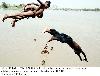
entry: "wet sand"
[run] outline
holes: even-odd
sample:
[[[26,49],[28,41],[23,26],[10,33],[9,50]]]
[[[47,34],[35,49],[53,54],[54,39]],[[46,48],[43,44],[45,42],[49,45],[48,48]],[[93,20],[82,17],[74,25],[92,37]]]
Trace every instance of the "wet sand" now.
[[[44,17],[41,19],[36,18],[34,19],[31,18],[22,20],[18,22],[17,22],[15,27],[11,27],[11,23],[10,25],[11,19],[5,21],[4,23],[0,21],[0,66],[42,66],[41,63],[44,59],[45,61],[45,65],[43,66],[57,66],[62,67],[75,66],[73,67],[82,66],[80,67],[84,66],[88,67],[93,66],[97,67],[98,65],[100,68],[100,34],[100,13],[98,12],[78,12],[72,11],[68,12],[64,11],[48,11],[48,10],[44,12]],[[52,42],[47,45],[49,45],[48,48],[49,54],[41,54],[41,52],[45,46],[46,42],[48,41],[51,36],[50,34],[46,33],[42,33],[42,30],[47,26],[54,28],[60,32],[61,32],[65,33],[69,35],[81,46],[83,50],[86,54],[89,62],[81,62],[78,57],[78,56],[74,54],[74,52],[67,44],[63,44],[57,41],[52,41]],[[11,13],[7,11],[4,13],[1,9],[0,11],[0,15],[7,13]],[[51,50],[51,47],[53,47],[53,50]],[[36,39],[36,41],[33,40]]]

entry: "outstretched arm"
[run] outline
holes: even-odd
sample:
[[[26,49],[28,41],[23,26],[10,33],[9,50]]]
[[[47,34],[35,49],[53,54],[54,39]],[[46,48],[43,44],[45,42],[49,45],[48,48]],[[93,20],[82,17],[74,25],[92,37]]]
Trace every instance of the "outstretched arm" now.
[[[47,42],[50,42],[54,40],[58,40],[56,37],[52,36],[50,40]]]
[[[43,5],[43,2],[39,1],[41,0],[36,0],[42,5]]]

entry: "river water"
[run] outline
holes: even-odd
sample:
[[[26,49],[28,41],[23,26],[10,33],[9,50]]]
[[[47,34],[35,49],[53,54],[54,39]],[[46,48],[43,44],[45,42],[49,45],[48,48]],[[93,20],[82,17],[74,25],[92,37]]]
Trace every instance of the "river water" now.
[[[11,19],[7,19],[4,23],[0,20],[0,66],[42,66],[41,64],[42,60],[45,60],[45,65],[43,66],[52,66],[66,67],[71,66],[69,67],[85,66],[87,67],[98,66],[100,67],[100,25],[100,12],[93,12],[87,11],[89,12],[79,11],[61,11],[47,10],[44,12],[44,16],[42,19],[34,18],[24,19],[18,22],[17,22],[15,27],[11,27]],[[74,52],[67,44],[63,43],[63,44],[57,41],[52,41],[52,42],[47,45],[49,45],[48,50],[51,53],[47,54],[41,54],[41,52],[43,49],[47,41],[50,39],[51,35],[47,33],[42,33],[42,32],[45,27],[50,27],[55,29],[62,33],[65,33],[70,36],[81,46],[83,50],[86,54],[89,62],[84,62],[86,61],[81,62],[78,57]],[[19,11],[14,10],[6,10],[0,9],[0,19],[2,19],[3,15],[6,14],[15,13]],[[50,50],[51,47],[53,47],[53,50]],[[36,39],[36,41],[33,40]]]

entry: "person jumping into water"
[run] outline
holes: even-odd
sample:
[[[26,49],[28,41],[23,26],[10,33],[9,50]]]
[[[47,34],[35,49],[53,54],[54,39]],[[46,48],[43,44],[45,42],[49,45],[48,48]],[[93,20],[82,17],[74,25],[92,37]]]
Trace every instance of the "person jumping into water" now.
[[[20,20],[24,18],[31,17],[35,18],[33,17],[38,16],[42,14],[43,16],[43,11],[48,8],[50,7],[51,2],[49,1],[47,1],[44,3],[39,0],[37,0],[40,4],[38,6],[35,10],[30,10],[26,11],[24,10],[23,12],[12,15],[5,15],[2,21],[4,22],[5,19],[10,18],[14,19],[13,24],[14,27],[15,25],[15,21],[16,23],[19,19]]]
[[[50,42],[54,40],[61,41],[59,42],[66,43],[74,50],[75,54],[77,54],[82,62],[84,60],[87,62],[88,62],[88,61],[85,54],[82,50],[80,46],[74,41],[73,40],[71,37],[63,33],[60,33],[54,29],[51,29],[47,28],[44,32],[44,33],[47,32],[51,34],[52,35],[53,35],[51,38],[48,42]],[[82,57],[79,55],[82,53],[84,57],[85,58],[82,60]]]
[[[28,11],[33,11],[36,10],[36,7],[35,6],[39,6],[39,4],[36,4],[36,3],[29,3],[26,5],[24,6],[24,10],[22,12],[28,12]],[[13,19],[13,21],[11,23],[13,28],[14,27],[16,22],[18,21],[25,18],[25,17],[24,18],[20,18],[20,19]],[[40,14],[40,15],[37,15],[38,18],[42,18],[43,17],[43,13]],[[35,16],[32,16],[32,18],[35,18]],[[28,19],[30,16],[29,17],[26,17]],[[34,5],[36,5],[34,6]]]
[[[33,2],[33,3],[28,3],[27,5],[24,6],[24,10],[22,12],[24,11],[24,12],[33,11],[36,10],[36,7],[35,6],[39,6],[40,5]],[[24,18],[20,18],[20,19],[13,19],[13,21],[11,23],[13,28],[15,26],[15,22],[16,22]],[[42,18],[43,17],[43,13],[41,13],[40,15],[37,15],[38,18]],[[35,18],[35,16],[32,16],[32,18]],[[28,19],[29,17],[26,17]],[[34,6],[34,5],[36,5]]]

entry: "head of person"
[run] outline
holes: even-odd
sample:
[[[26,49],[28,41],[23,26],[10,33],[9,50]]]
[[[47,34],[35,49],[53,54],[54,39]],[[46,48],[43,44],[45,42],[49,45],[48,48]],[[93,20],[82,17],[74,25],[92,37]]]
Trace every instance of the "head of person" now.
[[[46,1],[45,3],[45,7],[48,8],[50,7],[51,2],[50,1]]]

